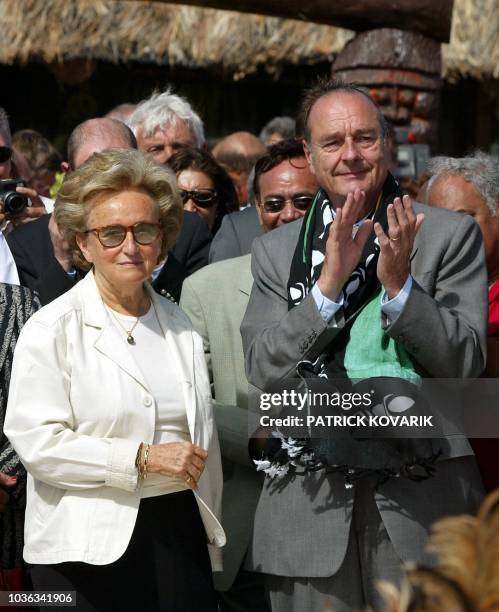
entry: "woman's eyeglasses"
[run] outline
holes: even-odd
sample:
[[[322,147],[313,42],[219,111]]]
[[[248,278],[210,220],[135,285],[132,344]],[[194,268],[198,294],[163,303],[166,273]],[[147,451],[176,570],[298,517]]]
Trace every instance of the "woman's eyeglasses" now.
[[[12,156],[12,150],[10,147],[6,146],[0,146],[0,163],[4,163],[10,160]]]
[[[263,201],[262,205],[266,213],[277,213],[283,210],[287,202],[291,202],[296,209],[302,211],[306,211],[311,205],[314,199],[314,196],[301,195],[288,199],[273,197]]]
[[[216,203],[217,199],[217,192],[212,189],[197,190],[189,191],[180,189],[179,191],[182,200],[184,204],[190,199],[198,206],[201,208],[210,208]]]
[[[138,223],[132,226],[112,225],[99,228],[89,229],[84,233],[94,233],[103,247],[116,247],[121,245],[124,241],[129,231],[131,231],[135,242],[141,245],[148,245],[153,243],[159,236],[162,230],[161,224],[143,223]]]

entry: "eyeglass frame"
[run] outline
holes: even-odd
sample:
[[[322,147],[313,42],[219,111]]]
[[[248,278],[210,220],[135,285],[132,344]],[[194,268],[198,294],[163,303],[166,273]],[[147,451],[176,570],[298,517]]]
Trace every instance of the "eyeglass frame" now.
[[[130,231],[135,242],[135,243],[143,246],[147,246],[154,243],[161,234],[163,230],[161,223],[139,222],[130,226],[125,226],[118,224],[114,224],[86,230],[82,233],[86,234],[93,233],[96,235],[99,242],[104,248],[115,248],[122,245],[125,241]],[[110,246],[103,243],[100,236],[100,232],[110,227],[118,227],[125,230],[123,238],[118,244]],[[146,225],[153,226],[158,228],[158,232],[154,239],[150,242],[144,243],[138,241],[135,235],[134,228],[139,225]]]
[[[218,192],[214,189],[205,189],[202,191],[208,191],[212,194],[212,198],[207,202],[199,202],[196,198],[194,194],[201,192],[201,189],[190,190],[180,189],[179,187],[179,192],[183,205],[191,198],[195,205],[201,208],[206,209],[212,208],[217,202],[218,196]]]
[[[267,200],[260,201],[258,202],[261,207],[266,213],[271,214],[277,214],[283,211],[287,203],[290,202],[296,210],[298,210],[301,212],[305,212],[309,209],[312,204],[314,200],[315,194],[309,196],[305,194],[295,196],[294,198],[288,198],[274,197]],[[310,202],[307,208],[300,208],[295,205],[295,201],[301,198],[310,198]],[[278,201],[282,204],[278,210],[271,211],[266,209],[265,204],[274,201]]]

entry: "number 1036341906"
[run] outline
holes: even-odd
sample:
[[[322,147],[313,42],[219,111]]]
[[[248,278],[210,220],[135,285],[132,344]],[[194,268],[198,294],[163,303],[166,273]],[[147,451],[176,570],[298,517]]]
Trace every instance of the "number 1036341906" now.
[[[44,607],[49,606],[76,606],[76,591],[0,591],[0,606],[11,607],[33,605],[39,605]]]

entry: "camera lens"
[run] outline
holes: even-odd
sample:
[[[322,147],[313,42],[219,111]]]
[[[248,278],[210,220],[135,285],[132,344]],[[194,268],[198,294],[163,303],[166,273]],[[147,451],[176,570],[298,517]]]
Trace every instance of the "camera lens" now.
[[[28,199],[25,195],[15,192],[7,192],[4,197],[4,212],[12,215],[16,215],[21,213],[28,205]]]

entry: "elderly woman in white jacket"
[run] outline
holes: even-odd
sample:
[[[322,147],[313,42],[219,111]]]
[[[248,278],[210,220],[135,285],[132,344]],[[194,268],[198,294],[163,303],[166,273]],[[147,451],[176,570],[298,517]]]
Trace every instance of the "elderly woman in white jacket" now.
[[[113,150],[96,154],[66,179],[56,201],[55,216],[59,227],[74,250],[75,264],[91,271],[74,288],[36,313],[23,328],[15,353],[5,430],[28,472],[24,558],[29,564],[35,590],[77,591],[77,610],[143,609],[194,612],[217,610],[209,566],[220,570],[218,548],[224,544],[225,536],[218,520],[222,485],[220,456],[211,407],[211,397],[201,340],[179,308],[153,291],[147,281],[177,235],[181,223],[182,206],[171,171],[148,161],[139,152]]]

